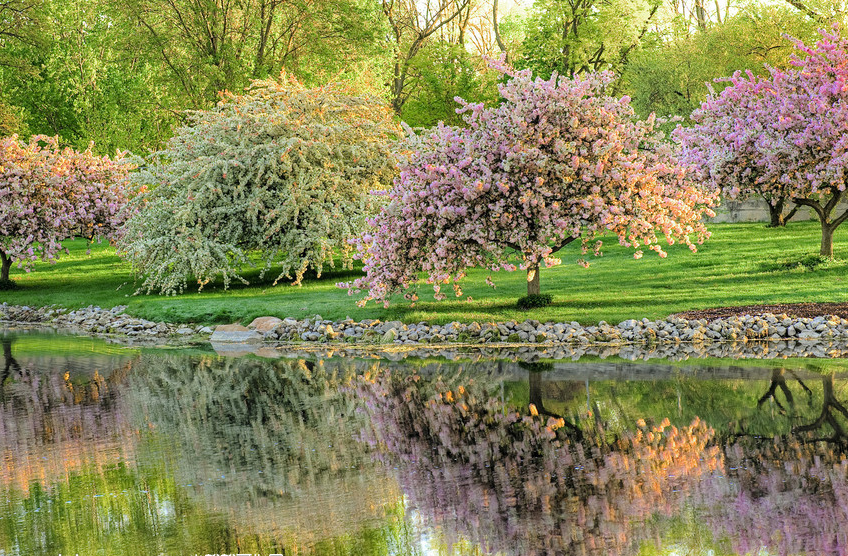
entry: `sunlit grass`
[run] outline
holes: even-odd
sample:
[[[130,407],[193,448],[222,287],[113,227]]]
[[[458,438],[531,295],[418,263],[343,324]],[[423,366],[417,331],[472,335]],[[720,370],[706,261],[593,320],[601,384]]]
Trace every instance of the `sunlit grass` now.
[[[541,271],[542,292],[554,294],[554,305],[525,312],[517,310],[514,302],[526,292],[525,276],[521,273],[493,273],[496,290],[485,285],[486,270],[471,270],[463,284],[464,296],[440,302],[433,300],[430,287],[423,285],[415,308],[399,296],[388,310],[372,304],[363,309],[335,283],[356,277],[357,272],[335,270],[305,281],[300,287],[282,283],[272,287],[273,269],[268,279],[259,282],[257,271],[247,272],[251,285],[234,284],[227,291],[219,284],[208,284],[202,292],[193,291],[179,296],[133,295],[139,285],[128,264],[122,262],[107,245],[94,246],[89,257],[84,242],[71,243],[71,252],[54,265],[39,263],[31,274],[13,268],[12,278],[20,284],[20,290],[0,292],[0,300],[19,305],[60,305],[68,307],[128,305],[128,313],[158,321],[206,323],[248,321],[260,315],[303,317],[317,314],[330,319],[360,318],[399,319],[407,322],[494,321],[536,319],[541,321],[616,322],[631,318],[659,318],[681,311],[722,306],[800,302],[848,302],[846,284],[848,245],[838,230],[834,248],[837,261],[820,265],[793,264],[818,251],[820,228],[816,222],[791,223],[786,229],[770,229],[761,224],[712,225],[713,238],[693,254],[683,246],[672,246],[665,260],[648,251],[642,259],[634,261],[631,250],[618,246],[613,238],[605,241],[604,256],[592,259],[588,270],[573,263],[581,256],[576,245],[561,251],[562,266]]]

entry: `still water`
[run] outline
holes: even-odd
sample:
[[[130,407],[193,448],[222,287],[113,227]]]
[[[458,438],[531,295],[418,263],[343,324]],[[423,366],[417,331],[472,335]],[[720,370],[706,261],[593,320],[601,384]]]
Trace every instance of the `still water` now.
[[[206,351],[142,350],[112,346],[93,339],[0,330],[0,555],[202,555],[206,554],[445,555],[603,555],[848,554],[848,360],[727,361],[711,360],[628,362],[614,358],[573,361],[507,361],[468,356],[457,361],[430,359],[221,357]]]

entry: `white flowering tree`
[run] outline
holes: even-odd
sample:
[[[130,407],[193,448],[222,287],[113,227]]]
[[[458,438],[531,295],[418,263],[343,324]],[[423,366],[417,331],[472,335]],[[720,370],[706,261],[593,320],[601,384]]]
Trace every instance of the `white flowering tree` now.
[[[120,247],[122,254],[144,278],[141,291],[171,294],[182,292],[193,278],[201,287],[220,276],[226,288],[234,278],[246,283],[242,269],[260,265],[263,274],[275,266],[279,276],[300,283],[307,268],[314,268],[319,276],[325,265],[334,266],[334,258],[340,256],[344,265],[351,265],[353,252],[347,240],[361,231],[366,216],[374,210],[371,190],[387,187],[395,169],[389,146],[397,132],[390,110],[376,99],[355,96],[339,84],[309,89],[285,75],[279,80],[258,81],[243,95],[225,93],[215,110],[194,112],[189,125],[181,128],[163,151],[153,154],[136,177],[144,191],[135,202],[136,215],[129,220]]]

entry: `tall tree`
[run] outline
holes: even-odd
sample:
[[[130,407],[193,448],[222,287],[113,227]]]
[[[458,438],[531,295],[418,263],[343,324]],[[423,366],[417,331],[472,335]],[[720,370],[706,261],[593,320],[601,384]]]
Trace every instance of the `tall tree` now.
[[[170,110],[177,103],[168,94],[155,60],[146,59],[138,47],[138,39],[109,2],[94,0],[67,3],[56,0],[45,3],[42,9],[44,37],[38,45],[19,41],[8,46],[22,62],[22,67],[0,67],[0,79],[5,97],[21,121],[21,127],[37,134],[58,135],[63,141],[83,150],[93,140],[101,153],[114,153],[116,149],[144,150],[156,147],[169,136],[174,118]]]
[[[640,115],[646,116],[652,112],[662,115],[680,116],[686,118],[706,99],[708,83],[738,71],[750,70],[758,74],[765,73],[765,64],[777,67],[787,67],[794,46],[786,34],[805,40],[814,37],[816,24],[790,7],[749,2],[737,7],[737,13],[700,31],[691,31],[688,22],[680,15],[670,20],[663,19],[664,27],[654,33],[639,52],[635,53],[623,74],[624,88],[633,99],[634,107]],[[724,84],[713,85],[720,90]]]
[[[195,107],[207,107],[221,89],[241,90],[252,80],[278,75],[283,68],[307,82],[325,79],[369,55],[377,55],[377,41],[381,29],[376,5],[362,0],[125,0],[122,8],[138,26],[146,41],[163,63],[169,77]]]
[[[462,22],[467,20],[472,0],[381,0],[381,7],[391,32],[391,46],[393,57],[389,91],[392,106],[396,114],[401,115],[405,104],[412,93],[411,71],[416,57],[431,37],[456,20],[460,29],[464,29]],[[464,35],[459,31],[457,38]]]
[[[42,0],[0,0],[0,66],[7,66],[22,69],[26,64],[26,60],[19,59],[9,47],[19,44],[39,45],[45,36],[43,25],[43,15],[42,10],[44,5]]]
[[[581,73],[609,70],[620,71],[644,38],[662,3],[658,0],[535,0],[527,20],[526,35],[523,47],[523,60],[515,63],[531,68],[537,75],[548,76],[555,71],[561,75],[570,76]]]

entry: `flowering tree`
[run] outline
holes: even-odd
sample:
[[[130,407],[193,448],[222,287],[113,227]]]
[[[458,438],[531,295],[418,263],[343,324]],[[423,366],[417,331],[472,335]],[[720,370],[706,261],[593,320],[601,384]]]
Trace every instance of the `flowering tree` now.
[[[367,290],[367,298],[386,302],[391,294],[412,286],[421,270],[442,299],[441,286],[453,280],[457,296],[462,294],[457,282],[468,267],[516,270],[510,258],[514,250],[523,257],[520,267],[528,272],[528,295],[540,292],[539,267],[560,264],[553,254],[571,242],[582,239],[584,254],[598,234],[614,233],[623,245],[636,249],[636,258],[642,257],[642,245],[665,257],[658,234],[670,244],[681,240],[693,249],[709,235],[700,219],[711,212],[716,195],[690,184],[672,149],[654,127],[654,120],[638,121],[626,97],[618,99],[603,94],[613,78],[611,74],[594,74],[581,78],[533,79],[529,71],[505,72],[512,78],[499,89],[504,102],[492,109],[458,99],[467,127],[439,126],[414,141],[412,155],[402,162],[386,207],[370,223],[372,229],[357,243],[366,275],[349,286]]]
[[[147,190],[137,198],[137,214],[129,220],[120,247],[123,254],[145,278],[142,289],[171,293],[182,291],[191,276],[202,286],[221,274],[226,287],[233,278],[244,281],[240,269],[260,259],[264,272],[276,265],[282,266],[277,280],[285,276],[299,283],[309,266],[320,272],[340,249],[344,264],[352,261],[352,249],[347,240],[360,230],[374,202],[368,192],[388,186],[394,169],[389,143],[396,131],[389,109],[374,99],[353,96],[337,85],[308,89],[292,79],[256,82],[246,95],[225,94],[216,109],[193,114],[191,124],[178,130],[166,149],[153,155],[144,171],[134,176]]]
[[[53,261],[62,247],[61,241],[74,236],[81,236],[91,240],[113,237],[124,219],[123,209],[128,200],[127,175],[130,167],[121,156],[114,160],[93,155],[90,148],[83,152],[59,148],[57,137],[34,136],[28,143],[20,141],[15,135],[0,140],[0,264],[0,283],[9,284],[9,272],[14,261],[28,270],[37,259]]]
[[[729,79],[730,85],[719,94],[712,93],[692,117],[695,125],[688,129],[678,128],[674,135],[682,143],[685,159],[698,169],[703,182],[709,186],[721,187],[728,198],[757,193],[769,201],[773,215],[781,213],[786,202],[810,207],[820,219],[822,232],[820,255],[833,256],[833,233],[848,217],[848,211],[834,215],[834,210],[845,195],[848,152],[845,136],[848,125],[848,41],[837,34],[820,31],[823,38],[812,47],[795,40],[799,54],[793,57],[789,70],[770,68],[768,77],[737,73]]]
[[[710,85],[708,100],[691,115],[695,125],[690,128],[678,127],[673,135],[682,145],[687,160],[695,167],[701,181],[721,190],[725,197],[731,199],[761,196],[767,203],[770,213],[770,227],[783,227],[797,209],[797,205],[787,214],[784,210],[792,203],[794,183],[781,180],[781,168],[791,163],[790,159],[778,160],[788,155],[773,150],[773,146],[780,141],[780,133],[770,125],[774,115],[780,113],[784,99],[775,93],[772,80],[754,75],[750,70],[744,74],[738,72],[725,80],[731,84],[718,95]]]

